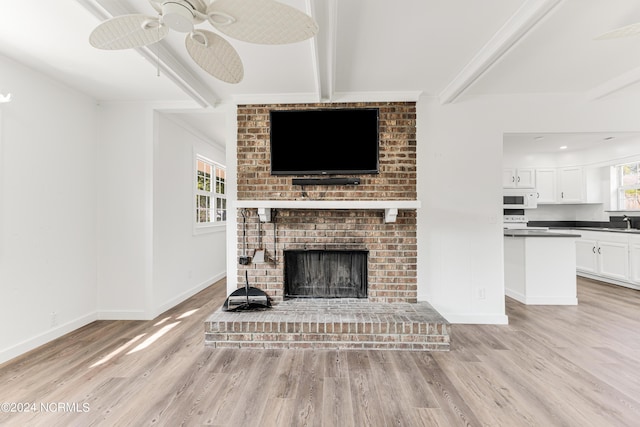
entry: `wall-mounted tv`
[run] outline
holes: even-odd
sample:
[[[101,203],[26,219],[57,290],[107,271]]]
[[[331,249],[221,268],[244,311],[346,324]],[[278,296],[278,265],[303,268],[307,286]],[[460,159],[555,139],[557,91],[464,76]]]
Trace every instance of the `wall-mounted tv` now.
[[[374,174],[379,172],[379,137],[378,122],[379,110],[375,108],[355,108],[348,109],[272,110],[270,115],[271,171],[272,175],[320,175],[343,174]]]

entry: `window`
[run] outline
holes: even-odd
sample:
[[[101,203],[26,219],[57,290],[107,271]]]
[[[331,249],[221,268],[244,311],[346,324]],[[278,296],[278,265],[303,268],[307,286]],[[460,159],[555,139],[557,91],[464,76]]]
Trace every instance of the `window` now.
[[[616,166],[618,209],[620,210],[640,210],[640,162],[635,162]]]
[[[195,203],[195,219],[197,225],[207,225],[226,221],[227,212],[226,187],[226,171],[223,167],[201,156],[197,156],[196,161],[196,180]]]

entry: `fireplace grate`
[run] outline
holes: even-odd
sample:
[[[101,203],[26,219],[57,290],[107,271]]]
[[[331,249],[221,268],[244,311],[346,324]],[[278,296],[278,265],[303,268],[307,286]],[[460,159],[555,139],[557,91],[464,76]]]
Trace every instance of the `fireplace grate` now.
[[[286,298],[367,298],[368,262],[368,251],[356,250],[286,250],[284,254],[285,269],[284,274],[284,289]]]

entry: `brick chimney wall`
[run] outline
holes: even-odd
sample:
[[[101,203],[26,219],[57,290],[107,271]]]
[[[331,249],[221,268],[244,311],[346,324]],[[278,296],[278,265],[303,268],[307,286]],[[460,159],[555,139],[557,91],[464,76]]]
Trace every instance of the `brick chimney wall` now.
[[[415,200],[417,175],[416,164],[416,110],[414,102],[387,102],[379,103],[302,104],[288,105],[238,105],[238,135],[237,142],[238,180],[237,184],[238,200]],[[384,223],[384,212],[377,210],[330,210],[278,209],[275,216],[275,230],[277,235],[274,242],[274,224],[262,224],[262,235],[258,238],[258,222],[256,209],[246,209],[246,241],[250,253],[258,246],[260,240],[274,262],[238,266],[238,285],[245,285],[245,270],[249,269],[250,285],[264,289],[275,301],[282,300],[284,282],[283,251],[287,249],[320,249],[369,250],[368,300],[380,302],[415,302],[417,298],[417,258],[416,211],[400,209],[396,223]],[[269,111],[292,109],[298,110],[319,108],[379,108],[379,161],[380,173],[375,175],[336,175],[336,177],[359,177],[362,183],[357,186],[304,186],[305,195],[299,186],[292,186],[292,176],[271,176],[270,170]],[[243,217],[238,210],[238,256],[243,252]]]

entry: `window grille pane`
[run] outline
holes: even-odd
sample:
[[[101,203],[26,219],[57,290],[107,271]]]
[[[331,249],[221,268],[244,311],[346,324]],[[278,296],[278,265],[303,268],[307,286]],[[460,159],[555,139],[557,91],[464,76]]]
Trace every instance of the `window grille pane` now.
[[[640,183],[639,178],[639,172],[638,163],[631,164],[621,165],[621,185],[623,186],[634,185]]]
[[[198,209],[197,221],[200,223],[204,223],[209,222],[208,219],[209,215],[208,214],[208,210],[204,209]]]
[[[640,189],[629,189],[625,190],[620,190],[620,201],[619,208],[625,210],[640,210]]]
[[[222,198],[217,198],[216,201],[216,220],[219,221],[226,221],[226,216],[227,212],[226,205],[226,199]]]
[[[218,221],[226,221],[226,216],[227,212],[226,205],[226,199],[215,197],[215,194],[224,194],[226,191],[226,170],[202,158],[197,158],[196,163],[196,189],[197,193],[195,202],[196,218],[196,223],[212,223]]]

